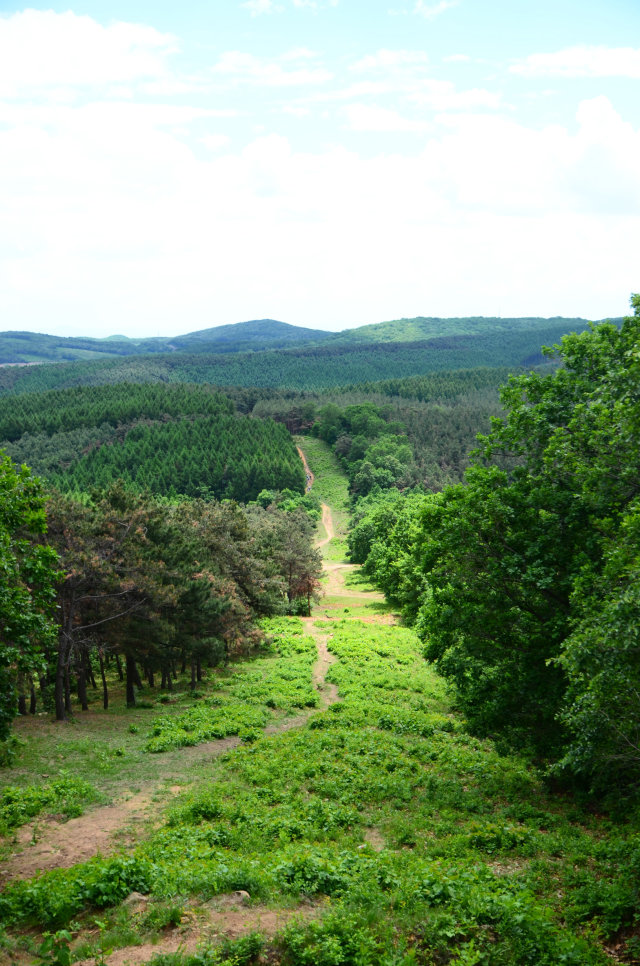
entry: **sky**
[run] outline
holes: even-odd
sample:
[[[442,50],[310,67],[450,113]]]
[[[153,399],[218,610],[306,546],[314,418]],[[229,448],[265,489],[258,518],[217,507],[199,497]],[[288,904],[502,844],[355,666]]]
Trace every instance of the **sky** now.
[[[22,5],[0,0],[0,328],[66,335],[172,335],[262,317],[330,331],[406,316],[578,316],[594,319],[628,314],[630,293],[640,290],[640,3],[636,0],[251,0],[72,0]]]

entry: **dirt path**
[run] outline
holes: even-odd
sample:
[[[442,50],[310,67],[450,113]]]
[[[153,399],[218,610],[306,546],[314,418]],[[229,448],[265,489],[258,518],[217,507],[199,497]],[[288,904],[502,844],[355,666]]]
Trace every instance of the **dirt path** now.
[[[0,864],[0,884],[14,877],[28,878],[40,871],[67,867],[87,860],[98,853],[105,854],[132,846],[158,822],[166,803],[172,795],[182,792],[189,785],[171,785],[166,781],[140,784],[135,794],[124,793],[109,806],[94,809],[79,817],[62,824],[54,820],[35,822],[22,828],[18,834],[18,851]],[[125,947],[115,951],[105,959],[106,966],[140,966],[159,953],[193,953],[205,943],[236,937],[255,929],[271,937],[294,917],[313,918],[322,913],[309,903],[295,909],[272,910],[258,905],[247,905],[235,895],[220,896],[210,902],[189,904],[180,927],[156,943]],[[327,672],[336,659],[328,649],[332,635],[330,625],[323,629],[322,613],[303,619],[305,632],[316,641],[317,660],[313,668],[313,683],[320,697],[319,710],[323,711],[340,700],[337,685],[326,681]],[[345,578],[359,569],[352,564],[324,562],[324,571],[328,578],[327,592],[329,596],[365,602],[383,601],[383,595],[346,586]],[[239,738],[231,737],[180,749],[174,753],[190,760],[195,767],[238,746]],[[283,719],[265,727],[265,734],[272,735],[303,727],[314,711]],[[317,547],[325,546],[333,539],[335,532],[330,506],[322,504],[322,522],[326,536],[316,542]],[[366,829],[365,839],[376,851],[385,848],[384,842],[377,829]],[[306,471],[308,493],[314,480],[302,450],[298,449]],[[368,619],[387,623],[391,615],[375,615]]]
[[[299,446],[295,447],[303,463],[305,471],[306,479],[305,492],[309,493],[312,487],[315,478],[309,467],[305,454]]]
[[[316,549],[319,549],[329,543],[333,539],[335,534],[331,512],[330,508],[326,504],[322,504],[322,524],[325,530],[326,536],[323,538],[315,542]]]
[[[316,618],[310,618],[303,618],[306,632],[315,639],[318,653],[318,659],[313,669],[313,683],[320,696],[320,710],[325,710],[331,705],[340,701],[336,685],[326,681],[326,675],[329,668],[337,659],[328,651],[327,643],[332,634],[323,631],[321,627],[315,625]]]

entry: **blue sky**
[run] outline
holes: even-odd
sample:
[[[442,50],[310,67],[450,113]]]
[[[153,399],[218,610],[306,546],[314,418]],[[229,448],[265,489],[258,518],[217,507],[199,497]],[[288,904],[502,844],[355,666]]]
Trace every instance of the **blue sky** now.
[[[0,328],[75,334],[173,334],[262,316],[329,330],[413,315],[578,315],[595,318],[626,313],[630,292],[640,290],[640,4],[635,0],[538,1],[512,0],[222,0],[179,4],[141,0],[17,5],[0,0]]]

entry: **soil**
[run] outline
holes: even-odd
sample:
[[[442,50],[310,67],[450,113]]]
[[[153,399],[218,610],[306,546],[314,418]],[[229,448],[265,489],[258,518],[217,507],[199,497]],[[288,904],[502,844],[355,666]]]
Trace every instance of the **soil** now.
[[[209,903],[189,909],[181,926],[157,942],[121,948],[105,957],[106,966],[144,966],[152,957],[161,953],[166,955],[179,951],[184,954],[193,954],[209,944],[214,944],[223,938],[234,939],[253,931],[260,932],[269,939],[295,918],[308,920],[319,916],[320,906],[308,904],[291,909],[273,910],[263,906],[239,907],[232,896],[221,896]],[[76,966],[94,966],[95,958],[79,961]]]
[[[309,467],[305,454],[298,445],[296,449],[303,463],[306,479],[305,492],[310,493],[315,478]]]

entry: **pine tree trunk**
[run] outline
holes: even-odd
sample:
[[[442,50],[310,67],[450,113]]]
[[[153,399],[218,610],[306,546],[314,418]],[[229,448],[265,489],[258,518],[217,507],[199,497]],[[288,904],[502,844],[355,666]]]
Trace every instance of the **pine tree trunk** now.
[[[77,676],[77,695],[83,711],[88,711],[87,685],[86,664],[86,652],[83,646],[78,663],[76,672]]]
[[[58,656],[56,667],[55,688],[55,708],[56,720],[63,721],[67,718],[64,695],[65,664],[66,654],[66,647],[65,642],[61,640],[59,643]]]
[[[71,694],[69,661],[65,662],[64,675],[64,697],[65,711],[67,715],[72,714]]]
[[[127,707],[136,707],[135,688],[136,677],[139,681],[139,677],[133,657],[128,654],[126,656],[126,703]]]
[[[104,710],[107,710],[109,705],[109,698],[105,670],[105,666],[102,651],[99,647],[98,652],[99,662],[103,691],[103,704]]]
[[[133,680],[135,685],[139,690],[143,690],[143,685],[138,668],[134,660],[132,658],[132,662]],[[127,662],[129,659],[127,656]]]
[[[93,669],[90,653],[88,647],[86,653],[86,669],[87,675],[93,689],[97,691],[97,685]]]
[[[31,678],[30,685],[30,704],[29,711],[31,715],[36,715],[37,703],[36,692],[34,683],[33,678]]]
[[[196,664],[195,660],[191,660],[191,668],[190,689],[195,692],[196,686]]]
[[[124,679],[122,664],[120,658],[120,657],[117,653],[115,657],[119,680],[122,682]]]

